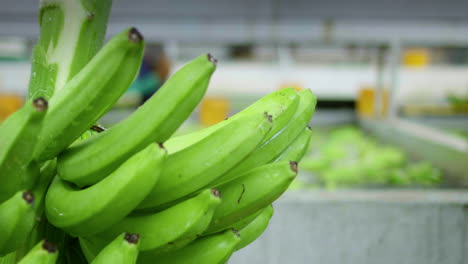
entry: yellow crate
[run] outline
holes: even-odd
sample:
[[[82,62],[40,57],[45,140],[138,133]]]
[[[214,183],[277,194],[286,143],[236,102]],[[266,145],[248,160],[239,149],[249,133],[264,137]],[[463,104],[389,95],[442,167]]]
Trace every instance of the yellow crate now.
[[[11,94],[0,94],[0,121],[4,120],[5,119],[10,115],[19,109],[23,104],[23,100],[20,96]]]
[[[229,101],[226,97],[218,96],[206,96],[202,101],[200,105],[199,119],[201,124],[208,126],[215,124],[227,118],[229,114],[229,110],[230,106]]]
[[[374,105],[375,99],[375,89],[371,87],[365,87],[360,89],[357,100],[356,105],[356,109],[359,116],[364,117],[374,117],[375,115]],[[382,116],[386,115],[388,107],[389,93],[387,90],[383,89],[382,91],[381,114]]]
[[[403,58],[404,64],[406,66],[418,68],[416,67],[423,67],[428,65],[430,61],[430,55],[428,50],[423,48],[411,48],[413,49],[409,49],[405,50]]]

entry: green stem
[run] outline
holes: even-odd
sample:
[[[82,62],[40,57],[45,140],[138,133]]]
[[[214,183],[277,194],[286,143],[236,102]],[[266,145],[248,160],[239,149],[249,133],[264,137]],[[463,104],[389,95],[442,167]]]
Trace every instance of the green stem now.
[[[40,3],[39,16],[40,34],[38,42],[33,50],[32,65],[28,97],[33,98],[41,96],[48,99],[87,64],[102,46],[105,35],[109,13],[112,4],[112,0],[42,0]]]

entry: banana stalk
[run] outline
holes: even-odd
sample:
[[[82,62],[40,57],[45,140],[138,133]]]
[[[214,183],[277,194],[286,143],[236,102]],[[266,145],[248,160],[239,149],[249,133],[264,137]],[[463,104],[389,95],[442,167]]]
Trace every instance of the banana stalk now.
[[[41,0],[39,6],[39,21],[40,28],[39,39],[33,50],[29,87],[28,98],[37,98],[42,97],[47,100],[51,98],[54,93],[59,90],[87,64],[100,49],[103,43],[106,31],[108,18],[113,0]],[[42,225],[51,227],[40,231],[38,236],[55,240],[61,253],[58,259],[58,263],[80,263],[77,257],[71,257],[71,247],[61,242],[73,240],[59,229],[54,228],[45,220],[45,216],[37,216],[44,220]],[[14,258],[19,259],[25,255],[19,251]],[[33,246],[27,246],[24,250],[29,250]]]
[[[102,46],[105,35],[108,18],[112,2],[112,0],[40,0],[39,15],[40,34],[38,42],[33,50],[32,62],[28,98],[35,98],[41,96],[48,99],[57,91],[61,89],[64,85],[86,65]]]

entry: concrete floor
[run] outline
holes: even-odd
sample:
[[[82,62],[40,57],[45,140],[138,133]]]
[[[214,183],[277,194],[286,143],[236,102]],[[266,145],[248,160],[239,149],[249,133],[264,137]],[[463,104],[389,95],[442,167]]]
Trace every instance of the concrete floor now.
[[[262,264],[344,264],[348,263],[361,264],[468,264],[468,191],[422,191],[403,190],[399,191],[356,191],[300,191],[288,192],[274,204],[275,213],[265,233],[256,241],[233,255],[228,264],[245,264],[249,263]]]

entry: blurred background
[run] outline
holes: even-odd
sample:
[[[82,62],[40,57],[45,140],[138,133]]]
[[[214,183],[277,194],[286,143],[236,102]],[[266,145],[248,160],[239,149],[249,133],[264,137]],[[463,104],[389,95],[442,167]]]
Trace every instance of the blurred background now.
[[[311,89],[318,99],[317,109],[310,124],[314,132],[309,152],[300,163],[300,174],[286,195],[275,204],[276,215],[262,238],[232,257],[231,263],[468,263],[468,122],[468,0],[392,0],[308,0],[215,0],[182,1],[178,0],[114,0],[108,31],[109,37],[129,26],[138,27],[148,43],[139,76],[113,110],[101,120],[103,125],[109,127],[126,117],[155,92],[173,72],[185,63],[203,53],[211,52],[219,61],[205,99],[178,133],[182,134],[216,123],[237,112],[266,94],[281,88]],[[30,70],[30,55],[39,31],[37,20],[38,1],[20,0],[2,0],[0,11],[0,121],[21,106],[27,93]]]

